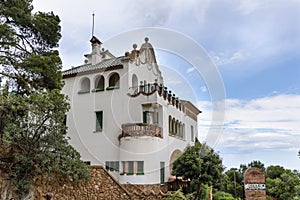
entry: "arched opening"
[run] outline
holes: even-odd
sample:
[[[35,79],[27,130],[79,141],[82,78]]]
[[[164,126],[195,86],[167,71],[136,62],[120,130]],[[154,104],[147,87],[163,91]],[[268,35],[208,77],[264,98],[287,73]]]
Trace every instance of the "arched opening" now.
[[[104,91],[105,83],[104,77],[101,75],[99,76],[97,76],[95,80],[94,90],[92,91],[96,92],[100,91]]]
[[[82,78],[80,86],[80,91],[77,93],[89,93],[90,91],[90,79],[86,77],[85,77],[83,78]]]
[[[172,121],[172,134],[175,135],[175,118],[173,118]]]
[[[114,73],[110,75],[109,80],[109,88],[108,86],[107,90],[116,89],[120,88],[120,78],[118,73]]]
[[[170,175],[171,177],[172,172],[173,162],[183,153],[179,150],[178,149],[174,150],[170,157],[169,169]]]
[[[172,118],[170,114],[169,117],[169,133],[172,134]]]
[[[135,73],[134,75],[133,73],[132,78],[132,88],[134,88],[138,87],[138,79]]]

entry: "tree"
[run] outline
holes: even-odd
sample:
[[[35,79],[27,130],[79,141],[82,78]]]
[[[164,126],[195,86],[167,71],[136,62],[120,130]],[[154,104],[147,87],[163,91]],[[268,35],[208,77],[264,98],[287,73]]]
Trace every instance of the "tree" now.
[[[205,145],[200,144],[200,142],[196,141],[194,146],[188,146],[180,157],[174,161],[173,166],[172,174],[177,176],[181,176],[185,179],[191,179],[191,187],[185,192],[192,192],[197,191],[194,199],[198,199],[200,192],[202,186],[203,188],[205,184],[218,187],[220,182],[220,177],[224,169],[222,162],[218,154],[215,153],[213,149]]]
[[[33,9],[31,0],[0,0],[0,80],[4,81],[0,86],[0,171],[8,174],[20,199],[28,194],[30,186],[35,183],[36,178],[42,178],[52,181],[62,180],[64,181],[81,181],[88,180],[89,176],[88,170],[85,165],[80,159],[80,155],[74,148],[69,145],[66,135],[66,127],[64,123],[65,115],[69,108],[66,97],[59,92],[63,85],[62,81],[61,64],[58,51],[54,49],[58,44],[60,37],[59,17],[51,13],[45,13],[39,12],[32,14]]]
[[[235,198],[240,198],[242,199],[244,195],[243,181],[244,177],[240,170],[239,170],[236,168],[232,168],[228,170],[223,174],[222,182],[221,191],[223,191],[230,194]]]
[[[288,169],[284,169],[283,167],[279,166],[270,166],[265,170],[267,171],[266,186],[267,190],[267,194],[279,200],[292,199],[300,199],[299,184],[300,186],[300,175],[298,171],[292,171]]]

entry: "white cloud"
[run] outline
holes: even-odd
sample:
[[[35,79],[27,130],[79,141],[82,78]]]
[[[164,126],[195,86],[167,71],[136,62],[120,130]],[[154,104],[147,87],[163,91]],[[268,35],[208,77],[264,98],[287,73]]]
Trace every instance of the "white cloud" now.
[[[279,94],[279,95],[255,99],[250,100],[228,99],[226,101],[226,118],[224,122],[224,127],[221,139],[218,144],[221,148],[228,148],[237,151],[271,151],[286,150],[288,149],[293,150],[300,147],[300,114],[300,95],[287,95]],[[201,110],[205,110],[203,114],[200,114],[199,121],[200,122],[199,131],[201,140],[205,140],[206,136],[202,134],[208,131],[209,123],[211,120],[211,103],[206,102],[199,103]]]
[[[186,72],[186,73],[190,73],[194,71],[195,69],[195,67],[191,66],[193,67],[188,68]]]
[[[200,89],[200,91],[204,93],[205,92],[207,92],[207,87],[205,86],[201,86]]]
[[[217,53],[215,52],[211,52],[209,53],[211,57],[215,63],[216,65],[220,66],[234,64],[245,61],[245,60],[249,59],[250,55],[250,54],[242,50],[238,50],[238,51],[227,53],[221,52]]]

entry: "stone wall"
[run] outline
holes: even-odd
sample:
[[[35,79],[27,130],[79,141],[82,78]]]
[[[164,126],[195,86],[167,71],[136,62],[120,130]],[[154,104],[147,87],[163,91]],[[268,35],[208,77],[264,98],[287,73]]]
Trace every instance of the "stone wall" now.
[[[29,199],[36,200],[41,200],[45,199],[44,196],[48,193],[52,193],[55,200],[123,200],[131,199],[132,200],[151,200],[162,199],[166,196],[167,190],[167,186],[162,186],[158,184],[150,185],[137,185],[127,184],[121,185],[101,166],[91,166],[91,180],[86,184],[66,184],[60,185],[58,180],[55,184],[51,184],[44,180],[36,180],[37,184],[33,188],[31,192],[32,197]],[[12,191],[12,187],[10,181],[4,175],[0,175],[0,200],[7,199],[13,197]]]
[[[91,180],[86,184],[66,184],[62,185],[56,184],[49,184],[44,180],[38,180],[36,186],[34,186],[31,193],[33,197],[29,199],[36,200],[41,200],[45,199],[44,196],[48,193],[52,193],[55,200],[114,200],[118,199],[123,200],[132,199],[129,194],[127,190],[123,187],[101,166],[92,166],[91,169]],[[1,176],[0,181],[0,195],[1,199],[9,199],[12,195],[11,191],[12,187],[6,177]]]
[[[140,185],[126,184],[121,185],[129,192],[132,199],[137,200],[151,200],[162,199],[166,196],[167,190],[167,186],[158,184],[146,185]]]
[[[91,179],[88,184],[69,185],[60,185],[50,186],[45,184],[41,182],[36,188],[34,195],[35,199],[41,199],[48,192],[53,193],[54,199],[75,200],[73,199],[80,200],[85,200],[89,199],[98,200],[106,199],[104,200],[127,199],[131,199],[129,193],[120,185],[118,183],[102,166],[92,166],[91,169]]]

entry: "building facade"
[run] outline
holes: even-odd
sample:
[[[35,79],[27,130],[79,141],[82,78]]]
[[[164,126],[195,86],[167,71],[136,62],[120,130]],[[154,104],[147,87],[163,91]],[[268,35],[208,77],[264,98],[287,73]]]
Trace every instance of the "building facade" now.
[[[179,99],[164,84],[162,75],[156,60],[154,49],[146,37],[145,43],[138,49],[136,44],[130,52],[125,52],[124,56],[115,57],[109,51],[102,48],[100,40],[93,36],[91,40],[92,52],[85,55],[86,59],[84,64],[70,69],[63,72],[63,79],[65,83],[63,91],[70,99],[71,108],[67,115],[68,136],[70,137],[70,142],[80,153],[84,161],[92,165],[102,165],[122,184],[164,184],[171,177],[171,164],[184,149],[188,145],[193,145],[197,130],[197,116],[201,111],[188,101]]]

